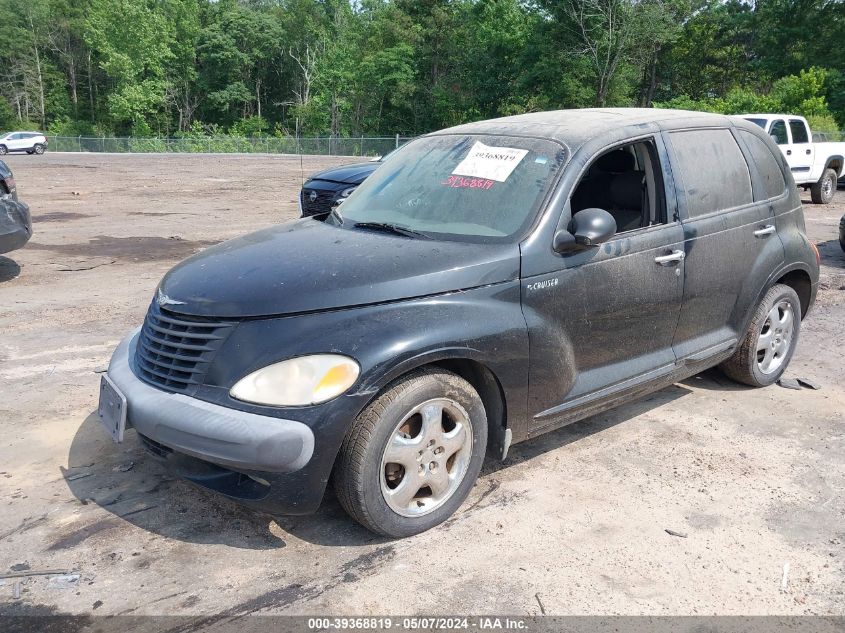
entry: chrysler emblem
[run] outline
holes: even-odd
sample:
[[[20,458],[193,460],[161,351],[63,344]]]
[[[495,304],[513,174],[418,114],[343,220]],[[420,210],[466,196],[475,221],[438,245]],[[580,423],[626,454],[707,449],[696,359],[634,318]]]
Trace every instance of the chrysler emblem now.
[[[163,307],[167,305],[184,305],[186,302],[176,300],[171,298],[166,295],[159,289],[156,294],[156,300],[159,306]]]

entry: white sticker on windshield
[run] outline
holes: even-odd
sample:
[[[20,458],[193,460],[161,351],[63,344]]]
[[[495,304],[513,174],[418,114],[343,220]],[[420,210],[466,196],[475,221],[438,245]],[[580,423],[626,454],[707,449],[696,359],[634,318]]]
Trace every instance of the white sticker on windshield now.
[[[488,146],[480,142],[475,142],[468,154],[457,166],[451,174],[489,179],[500,182],[504,182],[527,154],[528,150],[512,148]]]

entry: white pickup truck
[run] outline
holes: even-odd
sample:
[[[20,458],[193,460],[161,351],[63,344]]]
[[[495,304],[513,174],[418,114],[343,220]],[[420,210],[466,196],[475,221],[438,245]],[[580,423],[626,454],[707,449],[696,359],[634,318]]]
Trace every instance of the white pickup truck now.
[[[831,202],[837,189],[837,181],[842,176],[845,165],[845,142],[813,142],[813,137],[806,119],[800,116],[779,114],[744,114],[739,116],[758,125],[766,131],[779,146],[789,165],[796,184],[810,190],[813,203],[820,204],[827,204]]]

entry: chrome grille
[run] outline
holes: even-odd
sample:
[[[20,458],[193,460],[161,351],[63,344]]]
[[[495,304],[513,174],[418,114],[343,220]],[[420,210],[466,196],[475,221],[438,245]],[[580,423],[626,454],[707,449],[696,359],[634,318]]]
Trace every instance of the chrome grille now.
[[[147,314],[139,339],[135,356],[137,375],[147,383],[173,392],[190,393],[202,382],[214,355],[230,332],[235,322],[202,317],[180,315],[161,308],[154,301]]]

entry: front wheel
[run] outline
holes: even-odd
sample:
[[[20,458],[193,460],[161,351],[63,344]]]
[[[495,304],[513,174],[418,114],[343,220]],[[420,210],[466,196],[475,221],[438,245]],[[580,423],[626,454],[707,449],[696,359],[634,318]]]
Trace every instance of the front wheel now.
[[[44,145],[40,144],[36,144],[33,149],[34,153],[38,155],[42,155],[45,153],[45,149]]]
[[[422,532],[443,522],[455,512],[467,497],[479,474],[486,451],[487,435],[487,419],[485,409],[477,392],[467,381],[452,373],[441,370],[421,370],[396,381],[358,416],[344,439],[333,475],[336,494],[342,506],[355,520],[373,532],[390,537],[406,537]]]
[[[768,291],[756,310],[744,338],[739,347],[729,359],[722,363],[720,367],[726,375],[735,380],[756,387],[768,386],[776,382],[782,375],[791,359],[799,338],[801,315],[800,301],[796,293],[791,287],[778,283]]]
[[[827,168],[823,173],[820,179],[811,186],[811,198],[813,203],[818,204],[829,204],[833,199],[837,186],[837,175],[834,170]]]
[[[8,150],[6,146],[4,145],[0,145],[0,155],[6,155],[8,152]]]

